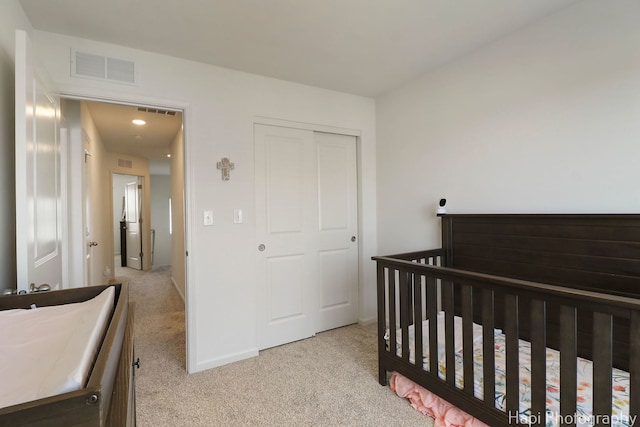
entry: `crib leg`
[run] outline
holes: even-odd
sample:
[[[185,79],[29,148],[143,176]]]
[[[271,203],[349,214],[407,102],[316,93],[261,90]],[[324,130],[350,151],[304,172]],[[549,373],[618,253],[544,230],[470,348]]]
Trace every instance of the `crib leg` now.
[[[387,386],[388,385],[387,376],[387,371],[379,365],[379,384],[383,386]]]

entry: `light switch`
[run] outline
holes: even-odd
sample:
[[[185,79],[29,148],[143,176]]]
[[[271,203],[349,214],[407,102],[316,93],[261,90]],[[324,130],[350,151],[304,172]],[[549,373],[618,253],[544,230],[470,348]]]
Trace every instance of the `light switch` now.
[[[212,226],[213,224],[213,211],[211,210],[207,210],[203,211],[203,225],[206,226]]]
[[[243,214],[242,209],[238,208],[235,208],[234,211],[234,222],[235,224],[239,224],[243,223]]]

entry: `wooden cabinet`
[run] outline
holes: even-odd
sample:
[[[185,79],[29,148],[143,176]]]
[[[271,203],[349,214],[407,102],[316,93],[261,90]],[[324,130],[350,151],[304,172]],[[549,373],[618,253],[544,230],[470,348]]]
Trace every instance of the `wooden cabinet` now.
[[[112,402],[107,421],[107,426],[118,427],[124,426],[133,427],[136,425],[135,379],[135,374],[140,365],[139,359],[135,357],[134,332],[134,303],[129,303],[129,313],[123,343],[117,375],[112,398]]]

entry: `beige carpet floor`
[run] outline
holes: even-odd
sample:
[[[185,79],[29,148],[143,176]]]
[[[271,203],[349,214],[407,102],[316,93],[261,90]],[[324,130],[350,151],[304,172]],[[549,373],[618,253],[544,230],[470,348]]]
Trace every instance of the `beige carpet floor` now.
[[[377,383],[376,325],[365,327],[354,325],[321,333],[315,337],[260,352],[257,357],[191,375],[185,371],[185,339],[183,303],[171,282],[169,269],[141,272],[126,268],[117,268],[117,278],[130,283],[130,297],[136,304],[135,343],[141,366],[136,375],[137,420],[139,426],[406,426],[433,426],[432,420],[411,408],[408,402]]]

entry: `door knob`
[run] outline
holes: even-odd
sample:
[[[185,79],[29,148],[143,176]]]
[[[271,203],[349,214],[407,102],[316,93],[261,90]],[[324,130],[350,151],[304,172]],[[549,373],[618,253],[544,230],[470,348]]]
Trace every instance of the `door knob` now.
[[[98,246],[98,242],[92,241],[91,240],[88,244],[89,247]]]
[[[267,247],[263,244],[261,244],[258,246],[258,250],[260,251],[264,251],[266,248]]]
[[[351,238],[351,242],[355,242],[356,240],[356,236],[352,236]]]

